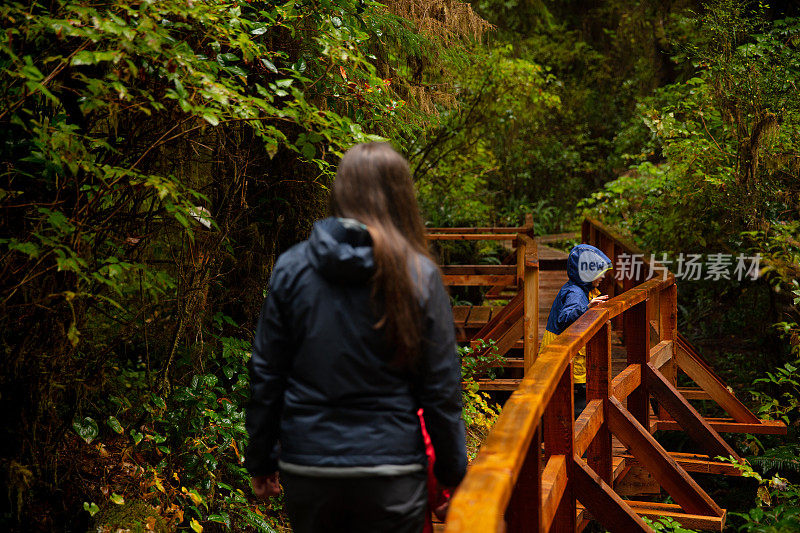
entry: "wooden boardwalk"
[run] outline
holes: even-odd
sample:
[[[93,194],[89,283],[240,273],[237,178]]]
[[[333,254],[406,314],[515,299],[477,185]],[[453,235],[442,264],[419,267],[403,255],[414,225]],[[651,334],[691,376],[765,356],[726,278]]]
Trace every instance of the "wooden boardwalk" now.
[[[445,531],[577,531],[596,519],[612,532],[651,531],[640,517],[668,516],[692,529],[722,531],[727,515],[692,478],[689,472],[740,475],[733,465],[713,459],[719,455],[740,459],[719,433],[786,433],[784,424],[759,420],[735,396],[677,331],[677,293],[674,276],[650,280],[644,272],[636,279],[620,281],[607,278],[600,287],[611,299],[587,312],[539,354],[538,347],[553,300],[566,279],[566,253],[547,245],[557,238],[534,238],[531,224],[517,228],[438,228],[428,235],[431,240],[495,240],[509,243],[510,256],[500,265],[444,265],[442,269],[445,284],[487,287],[482,305],[453,307],[459,342],[470,342],[478,349],[477,339],[493,340],[495,349],[507,358],[505,375],[500,379],[478,381],[483,390],[507,391],[512,394],[453,500]],[[585,221],[581,241],[597,246],[616,263],[617,254],[641,252],[598,221]],[[587,350],[587,406],[576,420],[573,413],[571,358],[581,349]],[[657,430],[685,431],[707,454],[667,452],[651,435]],[[689,402],[700,399],[714,401],[730,415],[726,418],[704,419]],[[674,505],[648,502],[664,490],[674,499]],[[697,386],[686,388],[677,387],[678,372],[684,372]]]

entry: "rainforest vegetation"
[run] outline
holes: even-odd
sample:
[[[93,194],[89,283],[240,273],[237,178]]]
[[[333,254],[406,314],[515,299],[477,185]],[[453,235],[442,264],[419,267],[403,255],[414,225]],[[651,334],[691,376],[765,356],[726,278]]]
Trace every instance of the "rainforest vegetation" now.
[[[242,462],[250,341],[274,260],[324,215],[338,157],[354,143],[387,139],[410,160],[422,210],[429,226],[515,226],[532,213],[537,235],[574,231],[587,213],[623,231],[644,249],[671,261],[681,254],[761,254],[760,279],[680,281],[680,327],[760,417],[784,420],[790,428],[786,437],[740,435],[732,441],[753,467],[746,479],[720,482],[708,489],[730,512],[730,531],[797,531],[800,526],[800,112],[800,8],[791,0],[773,2],[662,0],[385,0],[42,0],[0,4],[0,413],[0,529],[7,531],[279,531],[287,528],[280,497],[266,503],[254,500]],[[465,414],[476,435],[484,434],[496,413],[480,394],[467,392]],[[448,251],[476,262],[495,262],[497,249],[461,248]]]

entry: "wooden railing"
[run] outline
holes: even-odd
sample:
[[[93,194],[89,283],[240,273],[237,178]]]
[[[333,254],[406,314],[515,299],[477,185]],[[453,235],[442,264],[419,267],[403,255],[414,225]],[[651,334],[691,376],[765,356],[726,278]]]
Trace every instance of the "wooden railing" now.
[[[430,241],[474,241],[483,240],[506,241],[509,246],[509,257],[502,265],[441,265],[443,283],[449,286],[490,286],[490,292],[498,294],[509,289],[517,293],[503,309],[499,309],[486,324],[466,340],[493,339],[499,354],[504,355],[521,340],[523,344],[523,370],[531,366],[538,350],[538,277],[539,267],[536,243],[534,239],[532,218],[528,215],[525,225],[520,227],[442,228],[429,228],[425,237]]]
[[[647,279],[652,271],[662,274],[659,266],[642,257],[643,268],[639,275],[605,287],[613,298],[585,313],[537,356],[526,352],[525,375],[516,391],[512,394],[451,503],[445,532],[542,531],[573,531],[591,516],[613,532],[651,531],[640,516],[671,516],[689,527],[722,531],[726,514],[686,472],[692,460],[667,452],[651,435],[650,396],[658,400],[659,420],[676,423],[710,453],[699,460],[708,471],[724,471],[723,463],[715,463],[709,458],[719,455],[739,459],[733,450],[676,389],[677,293],[674,276],[664,269],[664,275]],[[634,463],[644,467],[677,504],[661,504],[623,500],[612,488],[615,477]],[[585,220],[583,228],[584,241],[595,245],[615,261],[624,253],[642,253],[597,221]],[[573,412],[572,357],[585,347],[586,355],[588,405],[576,421]],[[612,380],[611,372],[612,328],[624,339],[628,366]],[[615,456],[612,449],[612,432],[627,449],[627,453]],[[526,349],[536,327],[526,320]]]

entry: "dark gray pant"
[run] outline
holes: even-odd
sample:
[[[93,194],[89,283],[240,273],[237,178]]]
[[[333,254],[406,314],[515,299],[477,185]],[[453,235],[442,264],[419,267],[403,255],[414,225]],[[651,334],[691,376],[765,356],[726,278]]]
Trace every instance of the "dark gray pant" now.
[[[427,476],[425,470],[419,472],[396,476],[382,476],[347,478],[330,478],[281,473],[281,481],[285,494],[285,507],[294,533],[334,533],[338,532],[369,533],[385,532],[398,533],[418,533],[422,531],[427,510]]]

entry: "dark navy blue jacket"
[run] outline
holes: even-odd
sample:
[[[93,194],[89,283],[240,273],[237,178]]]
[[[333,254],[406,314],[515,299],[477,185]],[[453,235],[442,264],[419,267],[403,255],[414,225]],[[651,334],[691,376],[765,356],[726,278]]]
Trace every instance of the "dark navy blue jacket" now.
[[[560,289],[552,305],[548,319],[546,329],[552,333],[559,335],[578,318],[588,310],[589,294],[592,285],[592,281],[612,267],[611,260],[601,251],[595,247],[587,244],[581,244],[574,247],[569,253],[567,271],[569,279]]]
[[[395,354],[382,329],[374,328],[380,317],[372,303],[370,281],[375,269],[369,233],[357,221],[329,218],[316,223],[309,240],[299,243],[280,256],[272,272],[269,293],[262,308],[253,345],[251,376],[251,401],[247,410],[247,427],[250,438],[245,465],[252,476],[270,474],[278,469],[277,462],[318,467],[366,467],[382,465],[427,464],[417,409],[422,406],[426,425],[436,453],[435,475],[443,485],[456,486],[464,476],[467,465],[460,385],[461,375],[450,303],[435,264],[421,256],[410,267],[420,288],[419,302],[423,310],[423,342],[415,370],[401,370],[392,363]]]

